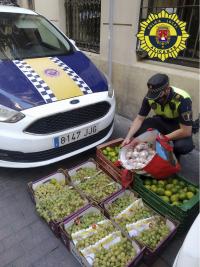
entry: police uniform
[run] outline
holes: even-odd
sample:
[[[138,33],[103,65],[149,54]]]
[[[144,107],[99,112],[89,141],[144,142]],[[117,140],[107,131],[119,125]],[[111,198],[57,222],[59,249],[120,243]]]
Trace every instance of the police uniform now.
[[[164,104],[162,102],[160,96],[165,88],[169,85],[169,79],[167,75],[163,74],[156,74],[150,78],[147,84],[149,89],[147,94],[143,100],[139,115],[143,116],[147,116],[152,109],[156,115],[151,118],[147,118],[143,123],[140,129],[134,136],[135,137],[146,131],[149,128],[155,128],[161,133],[165,135],[170,133],[180,128],[179,123],[188,126],[192,126],[192,102],[191,98],[187,92],[181,89],[174,87],[170,87],[170,92]],[[192,137],[188,137],[180,139],[174,141],[174,151],[177,156],[181,154],[185,154],[191,151],[194,147]]]

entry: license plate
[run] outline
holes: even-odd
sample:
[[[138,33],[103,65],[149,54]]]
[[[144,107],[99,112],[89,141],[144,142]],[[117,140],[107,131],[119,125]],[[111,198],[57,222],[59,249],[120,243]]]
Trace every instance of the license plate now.
[[[66,145],[88,137],[93,135],[97,133],[98,131],[97,125],[94,125],[83,129],[72,132],[68,134],[66,134],[62,136],[56,137],[53,139],[54,147],[55,148]]]

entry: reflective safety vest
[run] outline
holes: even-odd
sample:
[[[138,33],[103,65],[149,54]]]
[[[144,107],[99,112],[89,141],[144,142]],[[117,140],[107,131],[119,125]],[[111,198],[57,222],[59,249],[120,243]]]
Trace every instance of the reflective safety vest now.
[[[159,115],[165,117],[165,118],[174,119],[179,117],[179,111],[178,113],[179,106],[181,103],[181,99],[189,98],[191,99],[190,95],[185,91],[181,89],[175,87],[171,87],[175,93],[174,94],[171,100],[163,106],[162,106],[154,100],[148,100],[149,104],[154,111],[156,115]]]

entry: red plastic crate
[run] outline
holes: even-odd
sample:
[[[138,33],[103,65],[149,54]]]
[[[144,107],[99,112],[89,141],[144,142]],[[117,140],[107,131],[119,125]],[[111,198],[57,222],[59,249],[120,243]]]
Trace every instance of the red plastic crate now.
[[[122,167],[118,167],[113,164],[115,163],[113,163],[108,159],[106,157],[103,153],[103,149],[104,149],[109,146],[109,147],[113,147],[117,146],[121,144],[123,140],[122,138],[118,138],[118,139],[113,140],[106,143],[100,144],[102,145],[97,146],[96,155],[96,159],[99,164],[110,173],[114,177],[120,181],[121,181],[121,177],[123,168]]]

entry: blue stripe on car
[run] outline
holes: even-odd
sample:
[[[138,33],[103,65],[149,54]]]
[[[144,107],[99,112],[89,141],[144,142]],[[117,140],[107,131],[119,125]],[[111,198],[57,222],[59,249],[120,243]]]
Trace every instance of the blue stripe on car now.
[[[82,52],[78,51],[74,53],[66,56],[57,56],[57,57],[72,69],[81,77],[94,93],[105,91],[108,91],[108,87],[107,82],[105,77],[96,67]]]
[[[15,110],[22,110],[33,107],[45,104],[44,100],[32,84],[24,75],[14,64],[12,61],[8,60],[0,60],[0,104],[6,106]]]

